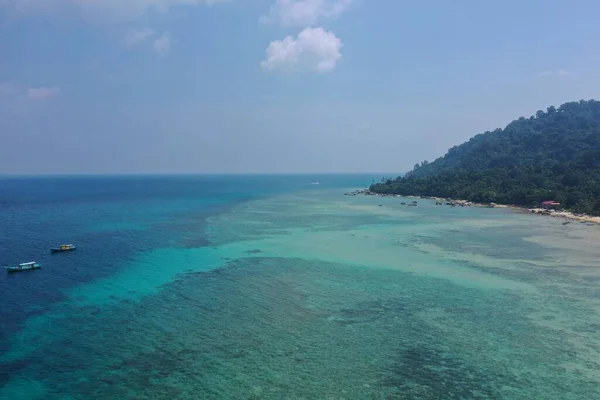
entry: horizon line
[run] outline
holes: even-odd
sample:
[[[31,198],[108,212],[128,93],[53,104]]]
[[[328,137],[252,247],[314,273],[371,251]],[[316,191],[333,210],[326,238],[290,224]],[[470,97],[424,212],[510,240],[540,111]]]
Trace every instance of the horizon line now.
[[[308,175],[317,176],[372,175],[402,175],[402,172],[382,172],[377,172],[215,172],[211,173],[193,172],[170,172],[124,173],[62,173],[50,174],[40,173],[12,174],[0,173],[0,178],[46,178],[81,177],[155,177],[162,176],[167,177],[188,176],[304,176]]]

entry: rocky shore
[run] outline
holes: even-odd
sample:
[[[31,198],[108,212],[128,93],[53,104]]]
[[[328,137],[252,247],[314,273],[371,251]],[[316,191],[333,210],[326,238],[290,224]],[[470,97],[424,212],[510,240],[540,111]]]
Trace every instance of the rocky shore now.
[[[346,196],[354,196],[361,195],[370,196],[385,197],[408,198],[413,199],[434,200],[436,203],[436,205],[445,205],[453,207],[478,206],[491,207],[489,208],[498,207],[502,207],[494,203],[486,204],[475,203],[465,200],[452,199],[424,196],[405,196],[390,194],[385,194],[373,192],[367,189],[363,189],[361,190],[357,190],[350,192],[345,193]],[[411,204],[417,203],[413,201]]]

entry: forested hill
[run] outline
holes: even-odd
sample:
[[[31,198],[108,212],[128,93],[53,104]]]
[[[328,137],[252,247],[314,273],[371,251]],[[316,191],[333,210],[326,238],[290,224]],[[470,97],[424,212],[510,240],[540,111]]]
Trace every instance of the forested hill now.
[[[521,117],[502,129],[477,135],[461,145],[451,148],[446,155],[430,163],[423,161],[404,177],[371,186],[371,191],[407,195],[423,195],[528,206],[536,205],[545,200],[554,200],[562,203],[565,207],[574,211],[600,215],[600,101],[589,100],[563,104],[558,109],[552,106],[545,112],[539,111],[530,118]]]

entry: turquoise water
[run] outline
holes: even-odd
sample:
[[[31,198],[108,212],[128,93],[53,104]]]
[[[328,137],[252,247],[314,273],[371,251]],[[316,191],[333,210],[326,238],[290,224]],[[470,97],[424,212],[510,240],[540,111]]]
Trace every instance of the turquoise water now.
[[[422,199],[418,207],[402,207],[400,198],[344,197],[344,191],[369,184],[371,176],[280,177],[187,177],[5,181],[0,196],[2,207],[0,243],[3,264],[33,259],[43,262],[43,270],[1,277],[0,399],[321,399],[593,399],[600,398],[600,312],[598,227],[514,213],[505,209],[439,207]],[[81,246],[76,252],[51,256],[42,250],[57,242],[73,242]]]

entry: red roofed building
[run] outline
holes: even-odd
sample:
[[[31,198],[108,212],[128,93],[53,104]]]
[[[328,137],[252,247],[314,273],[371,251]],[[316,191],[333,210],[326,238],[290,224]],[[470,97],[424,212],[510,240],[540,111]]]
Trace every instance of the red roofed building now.
[[[545,201],[541,203],[541,207],[545,209],[556,209],[560,208],[561,204],[559,202],[551,201]]]

